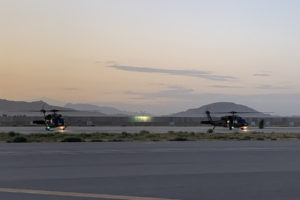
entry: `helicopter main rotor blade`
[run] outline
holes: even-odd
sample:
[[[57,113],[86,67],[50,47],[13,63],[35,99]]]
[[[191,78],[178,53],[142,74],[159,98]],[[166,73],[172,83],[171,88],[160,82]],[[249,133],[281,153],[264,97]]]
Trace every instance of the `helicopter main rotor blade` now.
[[[54,109],[50,109],[52,110],[47,110],[47,112],[79,112],[81,111],[75,110],[62,110]]]
[[[230,111],[226,112],[210,112],[213,114],[226,114],[230,113],[230,114],[245,113],[267,113],[265,112],[257,112],[259,111],[255,112],[249,112],[239,111],[241,112],[237,111]]]

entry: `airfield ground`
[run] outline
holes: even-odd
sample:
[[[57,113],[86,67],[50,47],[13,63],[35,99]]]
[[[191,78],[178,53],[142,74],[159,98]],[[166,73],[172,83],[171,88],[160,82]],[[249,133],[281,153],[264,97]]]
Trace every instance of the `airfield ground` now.
[[[43,127],[17,127],[2,127],[2,132],[0,131],[0,142],[4,143],[37,142],[113,142],[156,141],[196,141],[219,140],[232,140],[236,141],[245,140],[300,140],[300,128],[296,127],[284,127],[260,129],[251,129],[244,131],[237,129],[233,130],[229,130],[225,128],[218,128],[212,133],[210,127],[202,128],[202,130],[198,127],[137,127],[116,127],[68,127],[68,129],[63,131],[61,130],[45,131]]]
[[[171,131],[174,132],[187,132],[202,133],[206,133],[208,129],[212,129],[212,126],[68,126],[66,130],[63,131],[59,130],[54,130],[50,132],[57,132],[69,134],[92,133],[120,133],[124,132],[131,133],[138,133],[142,131],[146,131],[150,133],[166,133]],[[6,127],[0,126],[0,132],[11,132],[11,131],[24,134],[38,133],[50,133],[42,126],[14,126]],[[265,127],[264,129],[260,129],[256,127],[249,127],[247,131],[249,133],[253,132],[272,133],[296,133],[294,134],[300,133],[300,127],[294,126],[296,127],[275,127]],[[228,128],[220,127],[216,127],[215,132],[220,133],[228,133],[239,132],[244,133],[246,132],[239,129],[229,130]]]
[[[11,200],[22,200],[26,199],[35,200],[77,200],[106,199],[151,200],[173,199],[192,200],[230,200],[234,199],[253,200],[266,200],[299,199],[300,193],[300,141],[202,141],[200,142],[158,142],[94,143],[39,143],[17,144],[0,144],[0,199]]]
[[[13,132],[5,133],[0,133],[0,142],[5,143],[22,143],[43,142],[41,143],[50,142],[150,142],[173,141],[214,141],[218,140],[229,141],[256,140],[300,140],[300,134],[276,133],[240,133],[236,132],[232,133],[203,133],[175,132],[171,132],[160,134],[150,133],[145,131],[141,131],[143,132],[133,134],[129,133],[103,133],[81,134],[64,134],[60,133],[36,134],[21,134]]]

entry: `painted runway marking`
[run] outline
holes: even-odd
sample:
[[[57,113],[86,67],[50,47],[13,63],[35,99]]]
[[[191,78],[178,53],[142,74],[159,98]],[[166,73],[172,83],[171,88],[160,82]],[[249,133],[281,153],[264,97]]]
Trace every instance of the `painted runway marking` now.
[[[36,195],[52,195],[57,196],[76,197],[96,198],[112,199],[123,200],[174,200],[176,199],[157,198],[151,197],[147,197],[127,196],[119,195],[99,194],[85,193],[65,192],[56,191],[36,190],[24,189],[6,188],[0,188],[0,192],[15,193],[31,194]]]

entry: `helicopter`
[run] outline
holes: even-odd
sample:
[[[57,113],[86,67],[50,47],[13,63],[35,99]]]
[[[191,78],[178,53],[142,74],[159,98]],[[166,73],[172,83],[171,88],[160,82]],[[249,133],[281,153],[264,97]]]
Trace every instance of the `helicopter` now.
[[[45,125],[45,129],[48,131],[49,131],[54,128],[58,128],[61,130],[65,130],[66,128],[66,126],[64,122],[64,119],[61,114],[58,114],[59,110],[55,109],[49,110],[41,109],[40,112],[43,113],[44,117],[44,120],[37,120],[33,121],[33,124],[40,124]],[[50,112],[50,114],[45,114],[48,112]]]
[[[229,130],[231,130],[235,128],[240,128],[241,130],[245,130],[248,128],[248,124],[245,119],[235,114],[240,113],[251,113],[249,112],[238,112],[234,111],[228,112],[220,112],[217,114],[226,113],[230,113],[231,115],[222,116],[221,118],[217,120],[213,120],[210,114],[210,111],[206,111],[206,113],[208,120],[206,121],[201,121],[202,124],[209,124],[213,126],[213,130],[212,128],[213,131],[217,125],[218,126],[229,128]]]

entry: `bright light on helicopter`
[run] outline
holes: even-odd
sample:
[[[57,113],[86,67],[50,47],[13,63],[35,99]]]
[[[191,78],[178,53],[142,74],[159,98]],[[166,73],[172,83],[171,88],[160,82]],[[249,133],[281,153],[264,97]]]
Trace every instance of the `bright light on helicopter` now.
[[[60,126],[58,128],[61,130],[63,130],[67,127],[65,126]]]
[[[62,125],[64,126],[60,126],[56,127],[56,132],[61,133],[65,133],[66,132],[65,128],[66,130],[66,126]]]
[[[245,132],[249,131],[248,130],[248,126],[243,126],[242,128],[241,126],[241,130]]]

